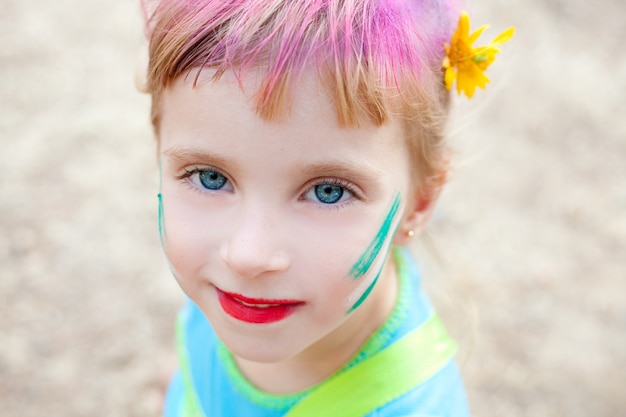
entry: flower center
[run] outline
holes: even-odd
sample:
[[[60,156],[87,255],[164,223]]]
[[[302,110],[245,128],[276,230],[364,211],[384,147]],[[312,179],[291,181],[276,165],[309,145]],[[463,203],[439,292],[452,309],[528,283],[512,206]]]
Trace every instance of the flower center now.
[[[473,58],[477,58],[473,56],[473,51],[470,45],[468,45],[465,41],[460,40],[454,43],[450,51],[450,61],[453,66],[461,66],[468,63],[466,62]]]

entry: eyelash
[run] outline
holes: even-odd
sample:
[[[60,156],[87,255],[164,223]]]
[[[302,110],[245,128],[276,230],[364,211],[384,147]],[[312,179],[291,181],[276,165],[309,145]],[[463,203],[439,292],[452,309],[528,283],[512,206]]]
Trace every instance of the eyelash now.
[[[354,203],[354,200],[363,200],[355,186],[351,183],[345,180],[333,177],[327,178],[320,178],[307,187],[302,195],[301,199],[303,199],[305,194],[315,187],[328,184],[329,185],[341,187],[350,194],[351,198],[344,202],[343,203],[322,205],[326,208],[331,209],[339,209],[343,207]],[[202,189],[197,186],[187,179],[193,175],[208,171],[214,171],[227,178],[227,181],[231,182],[230,179],[219,170],[212,167],[194,167],[190,169],[185,167],[184,173],[175,177],[176,179],[185,183],[188,187],[194,191],[201,193],[212,192],[208,189]]]
[[[315,180],[315,182],[306,188],[305,192],[303,193],[303,197],[310,190],[317,186],[323,185],[327,185],[337,186],[342,188],[351,195],[351,198],[344,202],[337,204],[322,204],[324,208],[333,209],[339,209],[343,207],[354,203],[354,200],[362,200],[355,186],[351,183],[345,180],[332,177],[327,178],[323,178]]]
[[[214,171],[219,173],[222,175],[220,171],[212,167],[195,167],[191,168],[186,168],[184,169],[184,173],[178,176],[176,176],[176,179],[181,180],[189,177],[194,174],[198,174],[202,172],[210,171]]]
[[[200,188],[188,179],[193,175],[203,173],[201,172],[213,171],[225,177],[228,182],[231,182],[230,179],[219,170],[212,167],[194,167],[192,168],[185,168],[184,173],[174,177],[178,180],[182,182],[186,185],[193,191],[200,193],[205,193],[220,190],[212,190],[204,188]]]

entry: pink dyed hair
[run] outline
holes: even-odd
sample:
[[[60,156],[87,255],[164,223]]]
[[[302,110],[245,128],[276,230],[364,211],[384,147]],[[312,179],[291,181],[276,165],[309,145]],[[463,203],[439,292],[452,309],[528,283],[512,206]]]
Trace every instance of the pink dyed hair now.
[[[308,68],[314,68],[334,101],[340,126],[357,126],[366,118],[378,125],[388,122],[392,116],[400,116],[404,124],[410,149],[415,155],[417,172],[431,176],[440,171],[446,159],[442,144],[444,123],[449,96],[444,87],[441,65],[444,54],[444,43],[450,39],[459,12],[453,0],[141,0],[146,14],[146,31],[150,44],[146,88],[153,98],[152,119],[158,138],[161,93],[179,77],[196,68],[215,68],[215,80],[228,70],[241,71],[254,67],[263,71],[264,78],[255,96],[254,105],[258,114],[268,121],[277,120],[287,112],[290,97],[299,75]]]

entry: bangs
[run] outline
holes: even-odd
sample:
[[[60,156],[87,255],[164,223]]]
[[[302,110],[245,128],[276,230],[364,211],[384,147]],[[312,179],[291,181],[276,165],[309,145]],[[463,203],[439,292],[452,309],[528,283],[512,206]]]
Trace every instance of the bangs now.
[[[253,103],[256,112],[265,120],[276,121],[289,112],[293,90],[304,71],[315,70],[335,105],[338,122],[344,126],[359,126],[365,117],[377,125],[387,122],[393,113],[412,113],[416,107],[431,106],[438,103],[423,103],[430,97],[438,98],[441,87],[441,63],[444,52],[443,44],[453,29],[449,11],[436,1],[365,0],[315,0],[305,1],[283,0],[163,0],[149,14],[147,29],[150,42],[150,57],[147,78],[147,88],[157,102],[153,106],[153,123],[158,126],[158,102],[162,91],[176,79],[194,69],[215,68],[213,77],[218,78],[227,70],[241,75],[251,68],[260,71],[263,77]]]

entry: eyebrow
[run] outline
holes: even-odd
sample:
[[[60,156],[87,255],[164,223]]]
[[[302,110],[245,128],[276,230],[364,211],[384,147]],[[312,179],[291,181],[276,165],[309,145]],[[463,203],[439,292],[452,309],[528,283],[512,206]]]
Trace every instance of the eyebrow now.
[[[362,182],[367,183],[375,182],[380,177],[385,174],[381,170],[365,165],[356,164],[344,161],[317,163],[304,166],[301,172],[308,176],[314,177],[319,176],[335,176],[344,177],[358,183]]]
[[[177,148],[168,148],[161,153],[175,163],[192,163],[215,164],[222,166],[227,164],[235,169],[239,168],[238,164],[237,164],[231,160],[216,154],[207,152],[206,151],[194,148]]]
[[[356,164],[349,161],[342,161],[330,161],[318,163],[302,164],[298,164],[297,173],[293,173],[311,177],[338,176],[357,183],[366,183],[371,184],[376,182],[385,173],[379,169],[363,164]],[[234,170],[238,170],[240,168],[237,163],[225,157],[196,148],[178,148],[174,147],[163,150],[162,154],[172,161],[179,164],[194,163],[223,166],[228,165]]]

